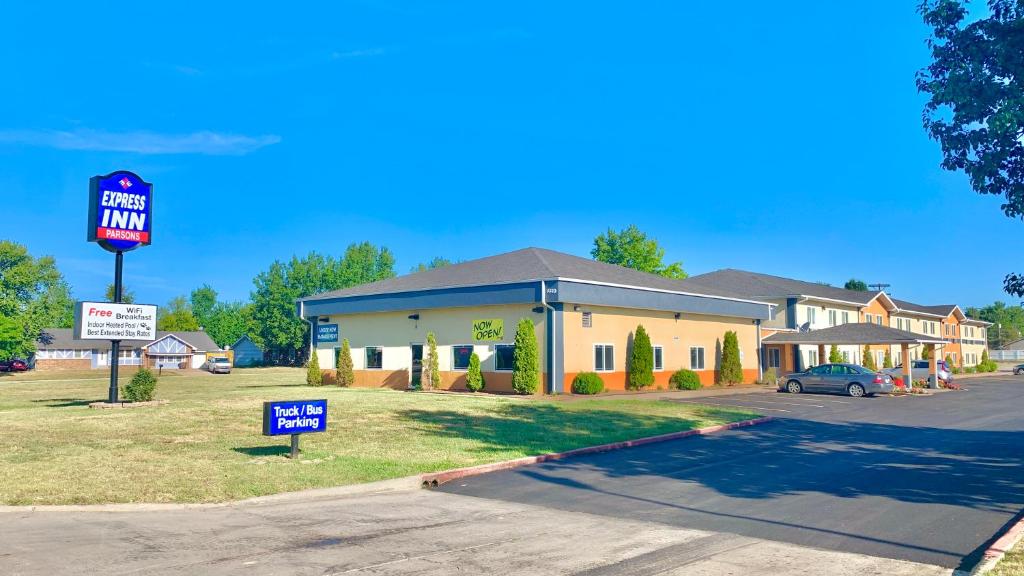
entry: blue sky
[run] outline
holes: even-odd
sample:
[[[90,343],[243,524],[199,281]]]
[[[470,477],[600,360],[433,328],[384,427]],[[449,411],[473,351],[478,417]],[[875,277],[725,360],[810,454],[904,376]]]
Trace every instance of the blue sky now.
[[[895,296],[927,303],[985,304],[1002,298],[1001,281],[1024,245],[1024,226],[1001,215],[998,198],[974,195],[963,175],[941,171],[938,144],[927,139],[919,120],[924,99],[914,88],[914,72],[926,64],[925,29],[911,2],[878,0],[857,5],[830,2],[756,3],[667,2],[621,3],[340,2],[243,5],[124,3],[6,6],[0,22],[0,49],[6,54],[4,90],[0,91],[0,197],[13,216],[2,219],[0,237],[25,243],[34,254],[53,254],[81,299],[100,297],[112,274],[113,256],[84,241],[88,177],[124,168],[155,183],[154,245],[126,255],[126,282],[140,300],[160,304],[207,281],[227,299],[247,299],[253,276],[276,260],[313,250],[339,255],[350,242],[368,240],[393,250],[401,273],[435,255],[467,260],[532,245],[587,256],[596,233],[634,223],[656,238],[691,275],[729,266],[842,285],[850,276],[891,284]]]

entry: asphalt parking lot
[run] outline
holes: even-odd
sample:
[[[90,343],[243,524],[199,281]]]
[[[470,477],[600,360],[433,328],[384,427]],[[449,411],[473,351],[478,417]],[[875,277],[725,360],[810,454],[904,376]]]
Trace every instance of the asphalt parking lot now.
[[[1024,507],[1024,378],[1005,375],[962,381],[965,390],[918,396],[860,398],[812,394],[747,394],[700,399],[698,403],[755,409],[778,420],[762,426],[534,466],[455,481],[440,487],[445,492],[637,521],[734,534],[818,548],[926,563],[952,568],[971,569],[995,534],[1016,518]]]

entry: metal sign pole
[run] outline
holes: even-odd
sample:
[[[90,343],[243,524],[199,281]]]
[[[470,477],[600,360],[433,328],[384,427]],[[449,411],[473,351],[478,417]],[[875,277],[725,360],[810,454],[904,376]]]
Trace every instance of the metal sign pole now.
[[[292,434],[290,437],[291,441],[290,446],[290,458],[294,459],[298,458],[299,452],[299,442],[300,434]]]
[[[111,365],[110,374],[110,380],[108,396],[108,403],[115,404],[118,400],[118,375],[120,348],[120,340],[111,340],[111,354],[110,361]],[[114,298],[114,303],[120,303],[122,299],[122,283],[123,251],[117,251],[115,257]]]

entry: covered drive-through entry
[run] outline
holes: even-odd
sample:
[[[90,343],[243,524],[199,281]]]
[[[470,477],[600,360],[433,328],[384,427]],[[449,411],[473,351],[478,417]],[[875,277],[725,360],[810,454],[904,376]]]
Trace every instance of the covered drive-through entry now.
[[[937,360],[946,342],[941,339],[872,323],[850,323],[828,328],[803,332],[780,332],[766,337],[763,341],[766,351],[780,350],[782,356],[796,359],[794,370],[800,370],[799,355],[794,352],[801,345],[816,345],[818,349],[818,357],[822,364],[827,357],[826,346],[837,345],[876,346],[900,346],[904,381],[908,386],[912,384],[910,347],[924,346],[924,354],[929,360],[930,387],[938,387],[938,367]]]

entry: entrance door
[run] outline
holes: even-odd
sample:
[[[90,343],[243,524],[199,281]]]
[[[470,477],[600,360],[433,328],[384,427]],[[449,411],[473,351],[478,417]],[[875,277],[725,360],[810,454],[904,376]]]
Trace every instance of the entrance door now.
[[[411,344],[412,359],[411,374],[411,385],[414,387],[419,387],[422,375],[423,353],[423,344]]]

